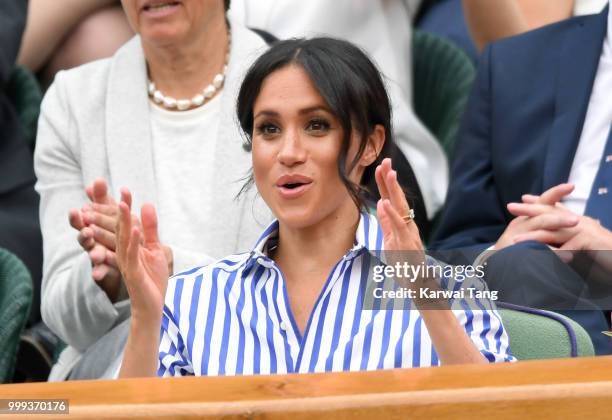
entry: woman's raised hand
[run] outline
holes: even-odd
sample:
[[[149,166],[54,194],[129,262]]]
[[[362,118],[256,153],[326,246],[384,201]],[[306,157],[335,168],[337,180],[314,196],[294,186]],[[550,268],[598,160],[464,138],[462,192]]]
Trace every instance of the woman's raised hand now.
[[[123,200],[119,205],[119,215],[116,229],[117,241],[117,254],[118,264],[129,294],[131,302],[132,317],[139,322],[152,323],[160,323],[168,278],[170,274],[168,263],[168,249],[159,242],[157,218],[154,207],[150,204],[142,205],[141,216],[142,233],[137,217],[131,214],[129,204]]]
[[[377,212],[383,233],[385,250],[390,251],[422,251],[424,247],[421,240],[418,228],[411,215],[411,210],[397,178],[397,172],[393,170],[391,159],[387,158],[376,168],[375,177],[381,198],[377,204]]]

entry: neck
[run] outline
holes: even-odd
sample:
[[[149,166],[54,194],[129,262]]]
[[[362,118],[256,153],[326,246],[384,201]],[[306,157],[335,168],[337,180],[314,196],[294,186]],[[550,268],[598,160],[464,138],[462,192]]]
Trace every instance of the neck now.
[[[228,40],[228,30],[225,19],[217,19],[190,41],[160,46],[143,42],[143,47],[148,66],[149,77],[163,94],[178,99],[189,99],[198,94],[213,81],[216,74],[222,73],[226,59]]]
[[[360,214],[351,199],[338,211],[326,217],[315,225],[302,228],[293,228],[280,224],[278,249],[275,255],[274,259],[284,272],[316,272],[323,271],[328,272],[348,250],[352,248],[360,218]]]

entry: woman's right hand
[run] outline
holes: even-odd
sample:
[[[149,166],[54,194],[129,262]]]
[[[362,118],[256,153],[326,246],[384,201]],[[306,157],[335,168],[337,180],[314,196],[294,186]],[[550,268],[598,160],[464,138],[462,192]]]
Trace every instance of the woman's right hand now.
[[[158,235],[157,217],[154,207],[150,204],[142,205],[141,216],[142,234],[137,217],[131,214],[129,204],[122,200],[119,206],[119,216],[116,230],[117,240],[117,256],[118,264],[130,297],[132,318],[139,323],[160,323],[169,274],[167,248],[160,243]]]

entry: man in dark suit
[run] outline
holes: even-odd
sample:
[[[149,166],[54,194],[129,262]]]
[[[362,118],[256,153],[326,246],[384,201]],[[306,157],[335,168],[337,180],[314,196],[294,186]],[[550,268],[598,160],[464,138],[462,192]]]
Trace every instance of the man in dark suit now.
[[[487,249],[499,251],[488,260],[487,281],[491,288],[499,289],[502,300],[507,300],[522,279],[530,289],[530,304],[537,305],[551,294],[579,296],[583,291],[576,289],[575,272],[553,255],[547,255],[549,247],[587,251],[612,249],[612,137],[610,130],[612,119],[612,24],[607,7],[602,13],[568,20],[492,44],[481,56],[479,70],[456,147],[446,208],[430,248],[441,250],[462,250],[454,256],[454,263],[471,263]],[[610,340],[600,332],[610,327],[601,311],[567,312],[586,328],[594,342],[597,354],[611,353]],[[541,253],[522,254],[509,255],[516,250],[535,249]],[[559,271],[559,265],[567,266],[567,272]]]

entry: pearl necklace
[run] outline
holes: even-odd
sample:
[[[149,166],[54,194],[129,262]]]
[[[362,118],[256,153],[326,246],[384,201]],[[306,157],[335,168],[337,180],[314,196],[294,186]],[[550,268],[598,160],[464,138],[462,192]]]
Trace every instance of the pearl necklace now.
[[[231,44],[231,37],[228,32],[228,51],[226,55],[223,70],[222,72],[215,75],[212,82],[200,93],[189,99],[176,99],[170,96],[166,96],[156,87],[155,83],[150,80],[148,82],[148,94],[156,104],[161,105],[166,108],[172,110],[176,109],[180,111],[183,111],[202,106],[206,101],[211,99],[224,85],[230,54]]]

